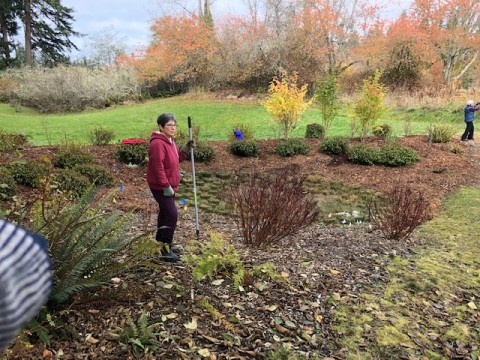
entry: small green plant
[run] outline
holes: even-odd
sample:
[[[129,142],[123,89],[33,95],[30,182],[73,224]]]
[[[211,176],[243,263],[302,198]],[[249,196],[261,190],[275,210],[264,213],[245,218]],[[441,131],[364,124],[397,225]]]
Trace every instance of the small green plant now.
[[[73,170],[87,177],[90,183],[100,186],[103,185],[109,186],[113,184],[114,180],[109,171],[104,167],[100,165],[94,164],[83,164],[74,167]]]
[[[76,166],[82,164],[86,164],[93,163],[94,159],[92,155],[86,151],[84,147],[74,144],[68,144],[60,147],[55,157],[52,162],[55,167],[67,169],[71,169]]]
[[[194,157],[195,161],[200,162],[206,162],[206,163],[210,162],[214,159],[215,155],[214,149],[211,146],[204,142],[201,142],[197,143],[194,149]]]
[[[220,275],[231,277],[236,287],[243,284],[244,274],[245,273],[243,264],[238,254],[233,245],[228,243],[217,233],[212,232],[210,234],[210,241],[204,243],[194,242],[189,248],[192,254],[184,257],[185,261],[193,266],[192,274],[195,280],[200,281],[206,277],[211,279],[216,275]]]
[[[253,267],[253,274],[257,277],[261,279],[278,281],[282,281],[285,280],[283,276],[278,273],[277,272],[276,265],[271,262],[267,262]]]
[[[341,155],[346,153],[349,147],[349,142],[348,138],[340,137],[330,137],[332,138],[327,138],[323,140],[319,147],[319,152],[329,155]]]
[[[91,130],[88,134],[88,138],[90,142],[92,145],[103,146],[110,144],[114,139],[115,137],[115,131],[103,127],[99,127]]]
[[[9,199],[17,193],[17,189],[15,179],[7,168],[3,166],[0,166],[0,201],[7,200]]]
[[[392,133],[392,129],[390,125],[386,124],[378,124],[373,126],[372,131],[373,135],[382,139],[387,139],[391,134]]]
[[[26,160],[24,159],[12,162],[11,162],[6,165],[15,180],[17,184],[21,184],[32,188],[36,188],[39,186],[41,178],[46,175],[47,169],[44,164],[31,160]]]
[[[464,149],[458,146],[453,146],[449,148],[449,151],[454,154],[460,155],[464,155],[465,152]]]
[[[242,141],[234,140],[230,145],[230,152],[234,155],[242,157],[256,157],[259,155],[260,149],[258,143],[253,140],[240,140]]]
[[[451,141],[453,136],[454,136],[455,132],[454,128],[449,124],[430,124],[427,130],[428,132],[428,138],[429,142],[436,143],[447,143]]]
[[[402,146],[398,144],[393,144],[384,146],[380,149],[377,160],[378,164],[395,167],[400,166],[406,166],[416,162],[419,160],[419,156],[417,152],[407,147]]]
[[[364,82],[360,96],[354,106],[354,117],[351,122],[355,123],[355,128],[360,131],[360,138],[362,142],[368,134],[368,133],[375,123],[380,117],[384,110],[382,103],[386,93],[386,88],[379,82],[382,74],[378,69],[372,77],[364,81]]]
[[[144,163],[148,155],[148,143],[130,144],[124,144],[122,143],[117,145],[115,152],[115,157],[122,163],[127,164],[138,165]]]
[[[290,139],[286,140],[283,140],[278,143],[275,149],[276,154],[284,157],[288,157],[296,155],[304,155],[308,154],[310,150],[310,146],[302,141],[298,139]]]
[[[228,139],[229,141],[233,141],[237,140],[235,134],[234,135],[234,130],[239,130],[243,133],[244,140],[252,140],[255,138],[253,133],[252,126],[249,124],[236,124],[233,128],[233,129],[228,135]]]
[[[23,134],[8,133],[0,128],[0,153],[9,153],[14,151],[18,149],[27,144],[28,140],[27,136]]]
[[[142,311],[136,324],[130,313],[126,313],[126,322],[127,326],[122,328],[119,340],[122,345],[130,347],[132,354],[137,358],[143,357],[148,353],[154,351],[160,347],[161,343],[158,339],[160,333],[154,331],[159,327],[160,323],[156,323],[149,325],[146,312]]]
[[[351,146],[347,152],[347,159],[351,162],[356,164],[367,165],[372,165],[378,162],[380,152],[378,148],[371,146],[363,144],[358,144],[360,145]]]
[[[337,115],[340,107],[339,102],[338,95],[338,91],[337,76],[333,73],[329,73],[319,80],[316,87],[315,100],[319,107],[321,111],[322,115],[322,122],[324,130],[324,134],[329,130],[333,121]]]
[[[326,132],[325,127],[320,124],[314,123],[310,124],[308,124],[306,128],[306,132],[305,137],[308,138],[320,138],[318,139],[324,138]]]
[[[59,169],[53,173],[54,180],[58,185],[59,190],[69,193],[74,198],[78,198],[84,193],[91,183],[87,177],[72,169]]]

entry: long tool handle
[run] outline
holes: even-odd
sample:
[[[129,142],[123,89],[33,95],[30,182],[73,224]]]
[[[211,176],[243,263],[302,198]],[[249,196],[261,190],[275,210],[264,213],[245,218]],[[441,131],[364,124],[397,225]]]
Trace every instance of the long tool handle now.
[[[199,238],[199,231],[200,233],[199,224],[199,218],[197,202],[196,180],[195,171],[194,153],[194,149],[190,146],[190,153],[192,168],[193,191],[194,198],[195,214],[195,219],[196,233],[197,241]],[[191,118],[192,117],[188,116],[188,123],[189,139],[191,140],[193,139],[191,122]]]

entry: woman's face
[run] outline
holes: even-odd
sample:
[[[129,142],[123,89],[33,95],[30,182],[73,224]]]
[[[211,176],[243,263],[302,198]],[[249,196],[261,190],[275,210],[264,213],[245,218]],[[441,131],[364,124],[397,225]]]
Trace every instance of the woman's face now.
[[[173,120],[169,120],[162,129],[162,131],[166,136],[170,138],[174,138],[175,136],[177,123]]]

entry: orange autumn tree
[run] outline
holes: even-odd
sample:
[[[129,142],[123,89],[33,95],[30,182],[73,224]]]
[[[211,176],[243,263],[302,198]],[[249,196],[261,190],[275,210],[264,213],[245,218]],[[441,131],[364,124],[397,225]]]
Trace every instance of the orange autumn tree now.
[[[415,0],[412,9],[412,17],[418,21],[423,31],[429,36],[432,49],[443,66],[443,77],[445,82],[450,85],[454,82],[460,80],[474,64],[478,61],[480,53],[480,2],[477,0]]]
[[[175,82],[186,83],[191,86],[198,85],[205,85],[210,81],[213,70],[212,63],[217,53],[217,43],[213,29],[203,22],[199,17],[193,15],[189,17],[181,16],[167,16],[154,20],[151,29],[153,33],[153,39],[150,46],[131,55],[122,57],[118,60],[126,65],[133,66],[140,78],[148,82],[155,82],[161,79],[167,82]]]
[[[431,50],[430,42],[430,38],[420,27],[417,21],[409,17],[404,13],[395,21],[389,25],[385,23],[372,31],[360,44],[356,50],[356,54],[359,58],[363,58],[373,68],[378,68],[383,70],[382,81],[387,85],[393,88],[397,87],[411,89],[420,86],[426,70],[431,66],[434,55]]]

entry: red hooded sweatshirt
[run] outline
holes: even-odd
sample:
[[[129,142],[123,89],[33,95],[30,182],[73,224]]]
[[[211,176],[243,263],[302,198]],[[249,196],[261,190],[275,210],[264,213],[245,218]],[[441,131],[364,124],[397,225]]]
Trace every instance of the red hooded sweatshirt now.
[[[186,155],[183,151],[179,151],[174,141],[169,139],[165,135],[158,132],[153,132],[150,138],[149,151],[149,157],[147,167],[147,182],[150,188],[156,190],[162,190],[171,186],[176,193],[180,180],[180,172],[179,163],[185,159]]]

